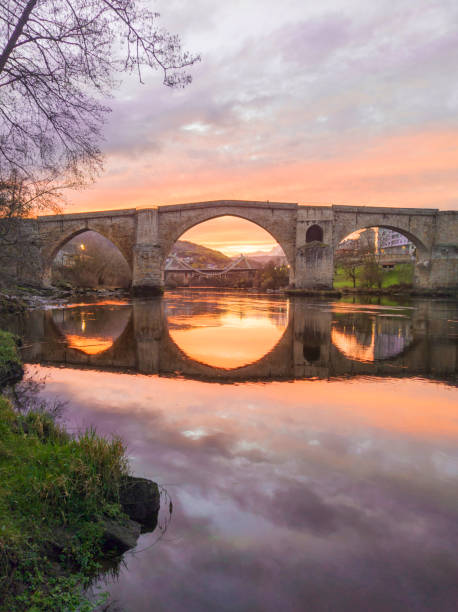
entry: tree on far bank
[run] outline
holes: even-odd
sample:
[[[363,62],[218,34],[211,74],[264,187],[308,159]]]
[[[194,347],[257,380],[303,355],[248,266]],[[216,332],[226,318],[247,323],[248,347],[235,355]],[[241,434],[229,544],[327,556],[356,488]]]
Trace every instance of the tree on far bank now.
[[[365,259],[362,266],[360,275],[360,279],[363,284],[367,287],[377,287],[381,290],[384,278],[384,271],[382,267],[378,261],[376,255],[372,253],[365,257]]]
[[[356,238],[344,240],[335,251],[335,261],[336,267],[341,269],[342,273],[346,279],[351,281],[353,288],[355,288],[365,264],[371,262],[375,255],[375,232],[372,228],[361,231]]]
[[[289,271],[287,265],[276,265],[274,261],[269,261],[262,269],[260,275],[260,289],[278,289],[287,286],[289,282]]]
[[[182,51],[179,38],[158,26],[158,14],[151,11],[146,0],[6,0],[0,4],[0,179],[10,181],[15,173],[26,179],[41,180],[47,176],[72,175],[71,184],[81,183],[95,175],[101,169],[100,132],[102,123],[110,109],[102,100],[109,96],[120,73],[136,73],[141,81],[145,69],[162,70],[164,85],[171,87],[183,87],[192,80],[185,69],[200,58]]]

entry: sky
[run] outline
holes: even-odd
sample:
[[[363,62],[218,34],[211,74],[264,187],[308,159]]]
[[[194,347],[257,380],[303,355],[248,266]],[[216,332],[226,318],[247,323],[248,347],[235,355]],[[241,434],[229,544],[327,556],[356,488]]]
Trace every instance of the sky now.
[[[163,26],[180,35],[185,49],[202,55],[202,61],[191,69],[193,83],[182,91],[163,87],[160,72],[146,74],[142,85],[132,75],[121,84],[110,103],[113,110],[104,129],[105,172],[90,189],[69,194],[68,212],[123,208],[224,199],[285,201],[303,204],[348,204],[458,209],[458,2],[454,0],[321,0],[317,3],[305,0],[233,0],[221,3],[215,0],[160,0],[150,3],[160,13]],[[252,249],[269,250],[274,243],[270,235],[227,221],[218,244],[224,250],[242,241]]]

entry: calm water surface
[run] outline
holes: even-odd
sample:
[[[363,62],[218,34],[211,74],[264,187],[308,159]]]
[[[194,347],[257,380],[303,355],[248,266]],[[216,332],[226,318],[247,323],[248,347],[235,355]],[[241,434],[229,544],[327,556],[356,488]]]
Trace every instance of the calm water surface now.
[[[159,529],[140,538],[137,549],[126,554],[118,578],[99,583],[95,591],[110,591],[111,610],[224,611],[355,611],[457,610],[458,604],[458,396],[456,388],[458,353],[458,305],[433,301],[373,303],[321,302],[236,293],[189,292],[171,292],[162,300],[90,304],[30,313],[8,325],[26,337],[24,352],[30,370],[47,376],[46,395],[69,401],[64,416],[71,430],[95,425],[100,433],[117,433],[127,442],[133,473],[162,483],[173,501],[173,514],[164,534]],[[162,525],[168,510],[163,508]]]

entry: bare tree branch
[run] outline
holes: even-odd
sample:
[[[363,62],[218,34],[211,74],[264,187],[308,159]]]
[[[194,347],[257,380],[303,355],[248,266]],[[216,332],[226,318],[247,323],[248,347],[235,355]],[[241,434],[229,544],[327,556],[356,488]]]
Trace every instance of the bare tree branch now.
[[[110,109],[103,101],[111,92],[120,73],[136,71],[141,82],[145,68],[162,70],[164,84],[171,87],[184,87],[192,80],[186,69],[200,58],[182,51],[179,38],[158,27],[158,14],[149,10],[147,0],[27,0],[4,0],[0,6],[0,177],[9,177],[14,169],[33,178],[59,173],[76,173],[79,181],[87,172],[89,178],[101,169],[101,152],[99,147],[102,123]]]

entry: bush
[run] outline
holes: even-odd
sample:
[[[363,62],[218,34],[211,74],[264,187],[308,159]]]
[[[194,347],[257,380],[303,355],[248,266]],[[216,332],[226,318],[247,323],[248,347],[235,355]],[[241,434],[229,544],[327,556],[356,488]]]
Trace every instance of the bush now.
[[[289,271],[287,265],[281,265],[279,266],[272,262],[268,262],[262,270],[260,282],[260,288],[264,290],[267,289],[278,289],[287,286],[289,282]]]

